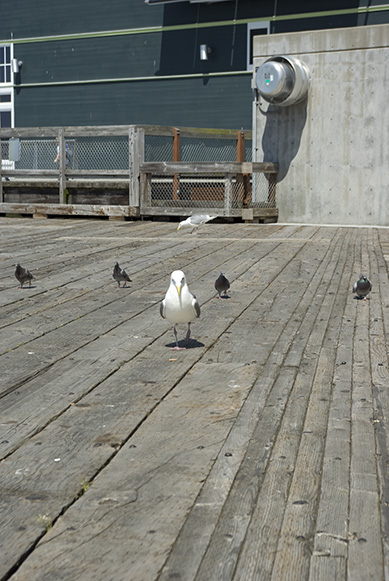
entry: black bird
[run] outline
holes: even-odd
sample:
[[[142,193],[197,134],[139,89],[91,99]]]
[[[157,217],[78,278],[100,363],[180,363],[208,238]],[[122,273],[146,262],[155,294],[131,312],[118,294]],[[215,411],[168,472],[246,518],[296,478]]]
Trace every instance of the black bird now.
[[[120,287],[120,282],[124,280],[124,284],[123,287],[125,287],[127,282],[132,282],[125,270],[120,268],[120,267],[117,261],[115,263],[112,275],[115,280],[117,281],[118,285],[118,287]]]
[[[31,287],[31,281],[34,277],[33,276],[29,271],[30,270],[23,268],[18,262],[16,265],[15,276],[19,282],[20,284],[20,289],[23,288],[23,284],[27,281],[29,282],[29,287]]]
[[[225,276],[223,272],[221,272],[221,273],[215,282],[215,288],[218,292],[218,297],[216,297],[220,299],[222,298],[221,293],[224,293],[224,296],[228,296],[227,292],[230,287],[230,283],[226,277]]]
[[[372,289],[372,284],[364,274],[361,274],[360,279],[356,282],[354,283],[353,287],[353,291],[357,296],[357,298],[361,299],[365,299]]]

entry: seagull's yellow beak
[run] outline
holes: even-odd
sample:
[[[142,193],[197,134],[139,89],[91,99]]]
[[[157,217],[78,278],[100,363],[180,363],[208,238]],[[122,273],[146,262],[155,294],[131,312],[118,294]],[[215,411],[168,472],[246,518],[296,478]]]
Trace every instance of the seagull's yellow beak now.
[[[181,227],[182,226],[178,225],[177,230],[178,231]]]
[[[181,285],[176,285],[177,290],[179,297],[181,293],[181,287],[182,289]]]

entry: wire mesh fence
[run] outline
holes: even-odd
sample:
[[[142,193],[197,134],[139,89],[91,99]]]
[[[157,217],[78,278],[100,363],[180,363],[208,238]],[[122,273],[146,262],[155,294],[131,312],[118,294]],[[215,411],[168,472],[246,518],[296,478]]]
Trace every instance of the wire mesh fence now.
[[[179,153],[178,158],[174,161],[203,162],[223,162],[236,161],[237,153],[237,138],[224,138],[208,136],[192,137],[182,135],[180,139]],[[173,161],[173,137],[164,135],[145,135],[145,153],[144,158],[146,162],[160,162],[164,161],[168,162]],[[250,138],[245,140],[244,156],[246,161],[251,161],[252,157],[252,142]]]
[[[65,138],[66,169],[104,170],[129,169],[129,149],[128,138],[124,136],[98,137],[81,136],[77,137]],[[36,170],[57,169],[59,162],[59,142],[55,139],[31,139],[25,138],[19,140],[19,158],[15,163],[15,169],[27,169]],[[3,160],[9,156],[5,146],[4,151]]]
[[[81,134],[77,136],[65,137],[66,159],[66,167],[70,169],[91,170],[103,170],[128,169],[130,162],[129,140],[127,135],[109,136],[85,136]],[[178,160],[192,162],[223,162],[236,161],[237,139],[233,138],[203,137],[189,137],[181,136]],[[55,169],[58,162],[59,144],[57,138],[25,138],[19,139],[19,158],[14,165],[15,169],[27,169],[36,170]],[[148,162],[168,162],[173,161],[173,137],[169,135],[146,135],[144,143],[144,160]],[[1,140],[2,160],[6,161],[9,157],[8,140]],[[245,161],[251,161],[251,140],[245,140]]]
[[[258,173],[254,174],[239,174],[235,175],[219,172],[202,175],[196,174],[147,175],[145,199],[145,204],[151,207],[212,208],[237,209],[247,207],[275,207],[275,197],[273,191],[273,179],[268,177],[273,174]]]
[[[156,215],[161,207],[163,214],[170,208],[173,213],[181,208],[188,212],[197,208],[221,208],[226,216],[231,209],[233,215],[239,215],[239,209],[250,208],[276,208],[275,192],[276,170],[274,164],[252,164],[252,143],[251,134],[240,131],[144,126],[113,126],[109,127],[76,127],[39,129],[39,135],[31,128],[3,130],[0,141],[2,160],[0,170],[7,196],[12,185],[18,182],[24,186],[32,178],[31,185],[35,185],[41,179],[43,188],[47,179],[58,184],[59,204],[68,203],[69,191],[87,187],[90,191],[94,187],[108,190],[103,194],[105,202],[111,187],[128,188],[128,205],[141,211],[147,207],[153,209]],[[61,163],[62,154],[65,158],[65,164]],[[0,199],[3,194],[0,187]]]
[[[237,139],[200,138],[192,137],[181,137],[180,144],[180,160],[190,162],[221,162],[236,161],[236,155]]]
[[[173,137],[164,135],[149,135],[145,134],[144,160],[148,162],[161,162],[165,161],[168,162],[173,161]]]

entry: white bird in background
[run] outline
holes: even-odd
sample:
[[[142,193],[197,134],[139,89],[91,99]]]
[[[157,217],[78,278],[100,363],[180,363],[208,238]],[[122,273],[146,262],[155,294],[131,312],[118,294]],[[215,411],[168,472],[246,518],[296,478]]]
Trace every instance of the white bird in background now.
[[[182,323],[187,323],[188,327],[186,337],[186,344],[189,344],[190,334],[190,323],[200,316],[200,306],[195,296],[190,291],[187,284],[185,274],[180,270],[176,270],[171,274],[170,281],[170,285],[163,300],[160,305],[160,313],[163,318],[167,319],[170,323],[174,325],[174,331],[176,343],[175,350],[186,349],[179,347],[177,335],[176,325]]]
[[[217,218],[217,215],[193,215],[184,220],[180,222],[178,226],[177,231],[184,227],[189,226],[187,227],[192,227],[191,233],[197,232],[199,227],[207,222]]]

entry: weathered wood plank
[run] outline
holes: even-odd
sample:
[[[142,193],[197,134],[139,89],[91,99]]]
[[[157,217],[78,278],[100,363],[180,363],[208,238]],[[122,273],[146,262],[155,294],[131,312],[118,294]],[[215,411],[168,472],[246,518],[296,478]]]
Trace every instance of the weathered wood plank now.
[[[25,204],[21,203],[6,203],[4,202],[0,204],[0,213],[15,214],[65,215],[69,216],[112,216],[135,217],[139,215],[138,209],[129,206],[85,204],[49,204],[29,203]]]
[[[374,273],[373,300],[369,301],[370,313],[371,376],[373,385],[374,420],[373,425],[376,438],[379,494],[382,532],[381,537],[384,555],[384,571],[385,579],[389,578],[389,481],[387,468],[389,461],[389,434],[388,430],[389,408],[388,388],[389,382],[389,363],[387,351],[389,321],[388,310],[389,306],[387,268],[385,264],[389,240],[386,229],[382,232],[378,231],[373,232],[373,238],[369,253],[370,272]]]
[[[350,514],[349,523],[351,539],[349,545],[348,573],[349,577],[357,580],[368,579],[384,579],[383,566],[379,504],[374,426],[375,418],[372,403],[372,390],[369,333],[369,308],[370,300],[364,301],[355,300],[357,310],[353,350],[354,363],[353,368],[353,385],[351,413],[352,417],[351,450]],[[367,249],[364,245],[361,254],[361,264],[367,264]]]
[[[184,207],[142,206],[141,213],[145,216],[188,216],[194,213],[192,206],[188,207]],[[221,217],[242,217],[243,209],[231,208],[227,211],[223,208],[219,207],[215,208],[210,207],[205,210],[209,213]],[[264,207],[253,208],[253,218],[272,218],[276,219],[278,216],[278,208]]]
[[[278,164],[270,162],[180,162],[142,162],[139,166],[140,172],[156,175],[163,174],[198,174],[198,175],[215,173],[224,174],[250,174],[254,172],[263,173],[278,173]]]
[[[0,418],[2,553],[0,576],[16,579],[79,578],[96,581],[108,578],[155,579],[292,579],[310,580],[383,579],[387,565],[387,482],[389,397],[387,393],[388,363],[385,337],[389,334],[388,281],[386,258],[389,236],[380,230],[290,225],[209,224],[195,237],[176,231],[176,224],[163,223],[50,220],[43,221],[1,219],[0,290],[3,350],[11,340],[14,349],[3,355],[1,383],[13,388],[1,399]],[[170,325],[159,317],[158,304],[167,287],[169,274],[176,267],[185,269],[191,290],[198,294],[203,314],[193,327],[193,347],[183,352],[170,352],[173,336]],[[13,272],[16,259],[39,272],[38,288],[17,292]],[[353,300],[351,285],[362,270],[372,273],[373,291],[369,301]],[[117,290],[111,275],[113,260],[119,258],[134,280],[128,289]],[[222,269],[231,281],[230,299],[217,300],[213,282]],[[29,337],[25,346],[16,343],[19,334]]]
[[[242,579],[249,574],[249,570],[255,562],[259,564],[252,578],[261,571],[265,572],[260,563],[269,558],[274,559],[278,536],[277,527],[277,520],[283,516],[283,512],[267,508],[266,513],[269,522],[268,527],[276,527],[273,534],[269,534],[269,530],[264,528],[264,537],[257,543],[256,537],[260,534],[256,523],[263,523],[264,516],[260,510],[267,506],[268,494],[268,487],[263,488],[263,497],[262,502],[262,483],[268,461],[272,452],[274,441],[266,430],[261,434],[262,422],[260,416],[257,429],[258,438],[253,439],[252,446],[248,448],[245,461],[240,470],[239,476],[223,509],[221,517],[197,575],[195,579],[205,579],[207,575],[214,576],[222,575],[226,580],[233,575],[242,545],[246,536],[252,512],[244,506],[239,510],[246,496],[246,489],[249,482],[255,489],[251,494],[252,500],[251,511],[257,506],[259,515],[254,521],[250,530],[253,537],[253,542],[246,541],[244,552],[245,557],[240,558],[237,574],[242,571]],[[315,310],[316,316],[307,317],[312,326],[309,334],[303,334],[310,342],[315,343],[315,334],[324,332],[328,315],[328,308],[322,306],[322,301],[310,303],[308,299],[308,305]],[[311,352],[310,343],[301,345],[301,354],[305,348],[311,359],[311,373],[315,373],[317,357]],[[333,256],[338,254],[330,251],[328,259],[324,267],[329,269],[329,277],[335,267],[338,258],[333,262]],[[308,368],[302,363],[303,374],[301,379],[305,390],[310,386]],[[281,482],[288,483],[285,473],[277,479],[277,489]],[[287,457],[281,464],[285,471],[285,463],[291,462],[293,467],[294,461]],[[273,422],[272,432],[277,433],[279,429],[277,422]],[[286,501],[285,496],[276,494],[276,499]],[[318,324],[314,325],[318,313],[322,313]],[[250,563],[247,559],[249,554],[253,557],[254,561]],[[232,528],[235,532],[230,539],[228,535]],[[323,272],[321,272],[316,285],[322,280]],[[255,556],[256,551],[261,553],[256,562]],[[292,338],[300,326],[301,321],[297,326]],[[257,499],[257,495],[261,488],[261,496]],[[326,294],[323,298],[332,301]],[[299,396],[300,402],[304,411],[304,405]],[[297,429],[301,434],[301,426]],[[300,381],[298,375],[296,382]],[[305,398],[310,396],[307,392]],[[275,499],[273,494],[270,498]]]
[[[175,128],[170,126],[144,125],[109,125],[105,126],[67,126],[63,127],[65,135],[69,137],[90,136],[96,135],[100,136],[121,135],[127,135],[130,128],[143,129],[147,135],[162,135],[173,136]],[[1,136],[5,138],[14,137],[50,137],[55,138],[58,134],[59,127],[29,127],[23,128],[19,127],[17,128],[1,128]],[[206,138],[213,137],[229,139],[233,139],[237,137],[237,131],[232,129],[206,128],[192,128],[184,127],[180,129],[181,134],[190,137],[195,137]],[[252,131],[245,131],[245,136],[250,140],[252,136]]]
[[[93,351],[96,357],[99,352],[99,349],[96,349],[96,341],[93,346]],[[210,290],[211,295],[213,301],[214,293],[215,295],[214,290],[215,289]],[[110,341],[111,349],[115,350],[115,346],[113,345],[112,344],[112,338]],[[274,243],[275,246],[279,246],[280,244],[276,239]],[[116,336],[118,332],[118,331],[117,327],[113,332]],[[266,253],[268,253],[270,249],[268,248],[263,251]],[[221,323],[225,325],[226,323],[221,318]],[[238,302],[237,305],[241,310],[242,306],[241,304],[240,306]],[[145,328],[144,323],[142,323],[143,330]],[[118,339],[121,340],[121,336],[119,334]],[[256,242],[255,243],[255,239],[252,244],[254,246]],[[165,322],[161,321],[162,325]],[[252,263],[249,265],[252,266]],[[109,353],[108,351],[108,355],[109,357]],[[295,252],[295,250],[292,251]],[[248,277],[247,280],[249,280]],[[77,486],[79,486],[78,483]],[[228,325],[228,320],[227,322]],[[62,384],[63,386],[63,381]]]

